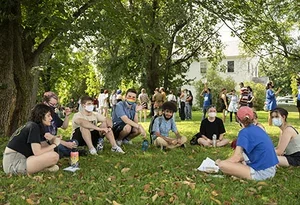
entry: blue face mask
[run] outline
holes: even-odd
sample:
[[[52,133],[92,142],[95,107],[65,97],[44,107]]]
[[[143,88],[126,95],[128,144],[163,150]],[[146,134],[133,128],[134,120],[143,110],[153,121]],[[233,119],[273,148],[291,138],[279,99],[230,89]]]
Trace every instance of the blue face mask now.
[[[273,118],[272,121],[273,125],[279,127],[283,124],[283,123],[281,119],[282,118]]]

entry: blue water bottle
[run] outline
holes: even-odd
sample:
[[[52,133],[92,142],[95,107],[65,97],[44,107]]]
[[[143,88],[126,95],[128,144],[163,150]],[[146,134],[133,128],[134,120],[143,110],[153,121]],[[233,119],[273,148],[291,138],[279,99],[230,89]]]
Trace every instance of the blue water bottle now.
[[[144,151],[144,152],[148,150],[149,144],[148,140],[144,139],[146,140],[143,140],[142,145],[142,151]]]

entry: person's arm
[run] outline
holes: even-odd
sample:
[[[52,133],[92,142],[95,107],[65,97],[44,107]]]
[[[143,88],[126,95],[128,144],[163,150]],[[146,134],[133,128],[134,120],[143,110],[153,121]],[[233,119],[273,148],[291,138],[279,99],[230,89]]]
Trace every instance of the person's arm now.
[[[60,143],[60,138],[55,138],[52,144],[48,146],[43,146],[39,143],[31,143],[31,147],[34,155],[37,156],[43,154],[47,152],[53,151],[55,147],[56,148]]]
[[[295,132],[292,128],[286,128],[282,134],[279,138],[279,141],[277,146],[275,150],[276,154],[280,156],[283,155],[286,148],[291,139]]]
[[[81,127],[88,129],[93,129],[98,131],[102,131],[103,129],[100,128],[95,125],[87,120],[80,118],[78,118],[74,120],[74,124],[75,123]]]
[[[243,154],[243,148],[239,146],[237,146],[232,156],[227,159],[228,161],[236,163],[244,161]]]
[[[226,99],[226,95],[224,94],[222,94],[221,97],[224,102],[224,103],[226,107],[226,109],[228,109],[228,105]]]
[[[224,137],[224,135],[225,133],[223,133],[219,135],[219,139],[217,140],[222,141]]]

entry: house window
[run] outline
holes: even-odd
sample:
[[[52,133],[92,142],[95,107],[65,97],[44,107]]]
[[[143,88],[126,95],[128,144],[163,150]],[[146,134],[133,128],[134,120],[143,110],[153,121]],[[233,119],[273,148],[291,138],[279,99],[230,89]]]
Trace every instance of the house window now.
[[[207,71],[207,62],[200,62],[200,73],[206,73]]]
[[[227,72],[234,72],[234,61],[227,61]]]

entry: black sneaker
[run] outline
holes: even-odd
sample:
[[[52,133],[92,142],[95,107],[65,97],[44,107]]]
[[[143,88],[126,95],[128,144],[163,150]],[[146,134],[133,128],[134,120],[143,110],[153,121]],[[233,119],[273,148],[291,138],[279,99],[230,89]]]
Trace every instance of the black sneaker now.
[[[187,145],[183,144],[179,147],[182,148],[186,148],[186,146]]]

